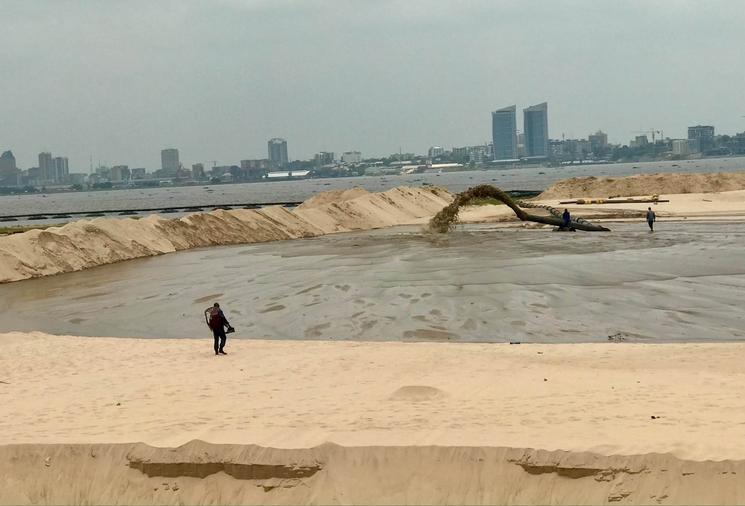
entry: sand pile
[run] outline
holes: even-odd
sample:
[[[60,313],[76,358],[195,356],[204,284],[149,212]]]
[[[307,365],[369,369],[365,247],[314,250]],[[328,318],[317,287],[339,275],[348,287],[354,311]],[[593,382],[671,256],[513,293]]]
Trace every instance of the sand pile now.
[[[125,260],[208,246],[253,243],[316,236],[329,233],[369,229],[417,222],[434,214],[451,201],[452,197],[447,191],[437,188],[415,188],[402,187],[379,193],[368,193],[359,189],[316,195],[309,203],[293,211],[280,207],[272,207],[255,210],[224,210],[192,214],[179,219],[165,219],[155,215],[140,219],[98,218],[73,222],[66,225],[0,237],[0,283],[79,270]]]
[[[569,198],[592,197],[632,196],[672,194],[705,193],[741,190],[745,189],[745,172],[683,174],[677,173],[649,174],[615,178],[609,177],[587,177],[567,179],[556,183],[551,186],[538,197],[539,200],[547,200]]]
[[[349,447],[327,444],[307,449],[279,449],[248,445],[215,445],[194,441],[176,449],[151,447],[143,444],[97,445],[15,445],[0,447],[0,504],[441,504],[604,504],[616,502],[627,504],[740,504],[745,494],[745,461],[702,462],[684,461],[669,455],[619,456],[608,457],[586,453],[550,452],[527,449],[423,446]]]
[[[370,193],[362,188],[356,187],[345,190],[332,190],[320,193],[313,196],[302,203],[297,209],[307,209],[317,207],[328,204],[337,203],[353,199]]]

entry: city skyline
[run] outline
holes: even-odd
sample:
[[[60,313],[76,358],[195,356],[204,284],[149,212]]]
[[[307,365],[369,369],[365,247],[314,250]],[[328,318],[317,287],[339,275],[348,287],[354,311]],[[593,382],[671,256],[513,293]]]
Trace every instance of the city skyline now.
[[[688,125],[713,124],[722,132],[745,131],[745,98],[737,90],[745,69],[732,63],[732,52],[745,43],[745,13],[738,2],[676,2],[676,7],[641,1],[602,3],[579,1],[570,4],[507,2],[474,1],[464,5],[442,1],[330,2],[276,2],[236,0],[162,2],[66,2],[9,0],[3,3],[4,29],[0,36],[0,64],[6,73],[1,86],[0,149],[13,149],[20,167],[33,167],[37,152],[64,152],[78,169],[90,160],[141,167],[159,167],[158,152],[165,146],[180,146],[182,159],[199,163],[217,158],[223,161],[264,156],[267,139],[277,134],[291,142],[293,159],[311,159],[315,152],[359,150],[367,156],[385,155],[399,150],[421,152],[434,145],[468,145],[492,138],[486,113],[505,103],[532,104],[544,101],[551,103],[551,137],[583,138],[599,128],[609,133],[611,143],[627,142],[634,130],[663,130],[672,138],[685,138]],[[690,65],[698,60],[708,62],[705,73]],[[321,22],[335,25],[335,30],[317,30]]]

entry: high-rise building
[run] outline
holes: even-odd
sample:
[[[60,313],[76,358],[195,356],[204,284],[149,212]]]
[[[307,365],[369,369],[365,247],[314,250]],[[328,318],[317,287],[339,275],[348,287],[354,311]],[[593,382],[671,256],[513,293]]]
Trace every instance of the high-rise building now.
[[[16,165],[16,161],[14,156],[10,150],[3,152],[0,156],[0,186],[14,186],[18,184],[19,172]]]
[[[516,127],[516,106],[512,105],[492,112],[492,125],[493,159],[500,160],[514,159],[518,157]]]
[[[588,137],[591,147],[592,151],[598,151],[603,149],[607,147],[608,143],[608,139],[607,134],[599,130],[594,134],[590,134]]]
[[[697,147],[699,152],[706,152],[714,147],[714,141],[715,131],[714,126],[695,125],[695,126],[688,127],[688,139],[697,142]]]
[[[287,143],[285,139],[277,138],[273,138],[268,141],[268,157],[270,162],[277,167],[282,167],[288,164]]]
[[[163,172],[170,176],[175,176],[180,168],[179,153],[178,149],[170,148],[161,150],[161,167]]]
[[[528,157],[543,157],[548,156],[548,132],[547,109],[547,102],[529,107],[523,110],[524,116],[524,127],[526,152]]]
[[[56,171],[53,159],[51,153],[47,152],[43,152],[38,154],[39,168],[39,179],[42,184],[53,183],[56,177]]]
[[[56,157],[53,159],[54,169],[54,181],[58,183],[66,183],[68,179],[69,173],[69,163],[67,157]]]

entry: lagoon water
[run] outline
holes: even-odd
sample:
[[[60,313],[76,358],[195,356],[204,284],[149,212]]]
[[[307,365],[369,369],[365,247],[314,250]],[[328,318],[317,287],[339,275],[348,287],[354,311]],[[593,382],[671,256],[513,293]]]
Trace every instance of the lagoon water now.
[[[0,285],[0,330],[38,330],[52,333],[91,336],[211,338],[201,312],[218,300],[238,330],[231,338],[561,342],[598,342],[613,339],[649,342],[745,339],[745,311],[741,302],[745,284],[745,223],[662,222],[654,234],[648,233],[644,222],[611,224],[612,233],[555,234],[549,230],[505,229],[487,225],[467,225],[448,235],[424,235],[418,227],[403,227],[282,242],[194,250],[100,267],[81,272]]]

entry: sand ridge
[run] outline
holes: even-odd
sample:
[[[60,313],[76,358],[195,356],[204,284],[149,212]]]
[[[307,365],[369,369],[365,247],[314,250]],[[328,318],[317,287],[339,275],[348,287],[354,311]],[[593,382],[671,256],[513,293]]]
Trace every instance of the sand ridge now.
[[[607,198],[617,196],[629,196],[721,192],[745,189],[745,172],[722,172],[718,173],[668,173],[646,174],[622,177],[597,177],[593,176],[568,179],[555,183],[539,195],[538,200],[549,200],[588,197]]]

